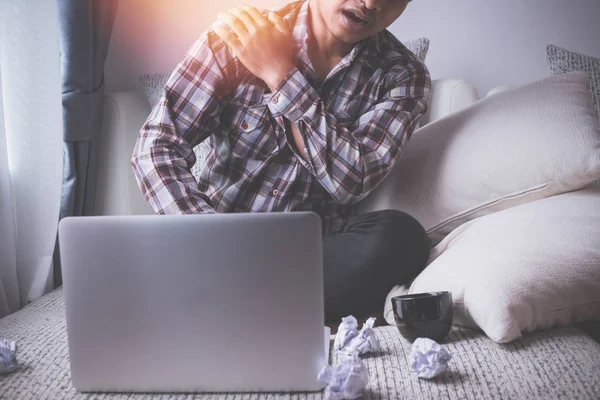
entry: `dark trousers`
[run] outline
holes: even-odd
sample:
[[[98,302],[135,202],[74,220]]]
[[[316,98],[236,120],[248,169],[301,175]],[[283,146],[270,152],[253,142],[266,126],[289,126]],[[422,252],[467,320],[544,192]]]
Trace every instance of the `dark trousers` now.
[[[383,311],[385,299],[392,287],[398,284],[405,284],[413,280],[424,267],[429,254],[429,241],[424,229],[419,222],[408,214],[395,210],[385,210],[350,217],[339,227],[330,232],[324,239],[324,269],[325,319],[327,323],[339,323],[342,317],[353,315],[358,318]]]

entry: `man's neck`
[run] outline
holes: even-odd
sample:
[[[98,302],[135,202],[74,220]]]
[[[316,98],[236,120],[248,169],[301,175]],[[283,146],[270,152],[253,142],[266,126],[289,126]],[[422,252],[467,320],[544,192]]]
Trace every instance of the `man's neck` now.
[[[352,44],[345,43],[336,38],[329,30],[318,12],[312,8],[312,1],[309,1],[308,24],[308,30],[309,38],[308,42],[309,56],[318,76],[322,80],[335,65],[347,54],[352,50],[353,46]]]

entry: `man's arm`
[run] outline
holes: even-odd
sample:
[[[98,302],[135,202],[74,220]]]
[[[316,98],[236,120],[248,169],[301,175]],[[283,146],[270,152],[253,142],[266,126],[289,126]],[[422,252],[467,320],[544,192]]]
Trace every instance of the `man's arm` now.
[[[293,69],[282,81],[278,88],[273,92],[269,106],[275,117],[281,116],[291,122],[293,139],[298,152],[299,159],[329,193],[340,203],[354,203],[366,197],[388,174],[396,164],[406,143],[414,130],[417,123],[426,110],[431,85],[428,71],[424,66],[415,63],[408,66],[399,74],[396,82],[371,109],[357,119],[351,126],[339,126],[334,116],[327,111],[317,92],[297,69]]]
[[[290,48],[291,32],[285,21],[273,11],[266,17],[252,7],[240,6],[218,16],[225,26],[216,26],[215,31],[236,54],[241,63],[252,73],[263,80],[272,91],[269,106],[272,114],[284,128],[286,119],[292,123],[292,136],[288,143],[306,168],[339,203],[354,203],[365,197],[384,179],[394,166],[420,118],[425,112],[431,84],[428,70],[423,64],[416,61],[389,73],[390,84],[383,95],[373,107],[350,126],[340,126],[333,115],[327,111],[318,93],[292,63]]]
[[[137,182],[146,199],[157,214],[176,214],[215,213],[208,197],[197,189],[197,184],[190,171],[196,160],[193,148],[208,137],[219,125],[220,102],[227,94],[230,86],[225,77],[206,33],[191,48],[170,77],[161,98],[142,127],[132,157],[131,162]]]

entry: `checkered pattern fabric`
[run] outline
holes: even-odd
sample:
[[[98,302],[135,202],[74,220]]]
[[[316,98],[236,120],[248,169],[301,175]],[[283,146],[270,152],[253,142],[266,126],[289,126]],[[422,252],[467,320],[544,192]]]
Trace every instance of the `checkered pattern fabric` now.
[[[331,221],[345,217],[353,212],[353,204],[367,196],[392,169],[426,108],[431,82],[425,65],[387,30],[360,42],[338,63],[323,82],[319,82],[307,54],[309,2],[303,1],[289,4],[277,11],[292,28],[295,66],[272,94],[265,83],[248,72],[222,40],[209,28],[193,46],[168,80],[163,94],[142,128],[133,154],[132,163],[141,190],[154,210],[160,214],[231,212],[314,211],[321,215],[325,229]],[[204,148],[206,156],[197,181],[190,171],[196,160],[193,148],[199,144]],[[289,121],[297,126],[303,140],[306,162],[298,153],[288,125]]]

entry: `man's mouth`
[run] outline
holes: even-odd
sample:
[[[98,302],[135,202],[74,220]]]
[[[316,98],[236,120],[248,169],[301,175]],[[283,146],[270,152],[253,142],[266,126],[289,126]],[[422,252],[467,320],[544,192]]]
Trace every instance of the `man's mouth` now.
[[[342,13],[351,21],[357,24],[366,26],[370,24],[371,23],[370,18],[369,18],[358,10],[352,10],[348,9],[350,10],[343,10]]]

